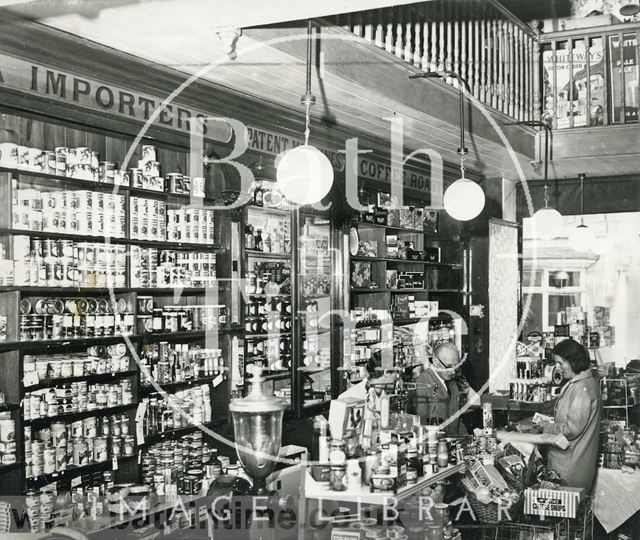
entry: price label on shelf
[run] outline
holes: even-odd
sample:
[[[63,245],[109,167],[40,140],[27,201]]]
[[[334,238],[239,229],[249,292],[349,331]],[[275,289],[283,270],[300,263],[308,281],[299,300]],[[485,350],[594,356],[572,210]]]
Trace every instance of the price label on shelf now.
[[[213,379],[212,384],[212,386],[214,389],[223,382],[224,378],[223,374],[221,373]]]
[[[77,487],[77,486],[81,485],[82,481],[82,477],[81,476],[77,476],[71,479],[71,488]]]
[[[113,471],[117,471],[118,469],[118,461],[117,457],[113,457],[112,460],[112,469]]]

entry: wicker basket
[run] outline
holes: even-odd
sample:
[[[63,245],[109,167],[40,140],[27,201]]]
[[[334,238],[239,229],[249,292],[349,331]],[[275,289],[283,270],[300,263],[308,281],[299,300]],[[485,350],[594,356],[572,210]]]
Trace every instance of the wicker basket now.
[[[475,515],[476,519],[482,523],[488,523],[493,524],[507,522],[515,522],[522,513],[524,501],[522,497],[513,505],[507,509],[503,507],[499,508],[498,503],[494,502],[487,504],[481,503],[473,493],[467,493],[467,498]]]

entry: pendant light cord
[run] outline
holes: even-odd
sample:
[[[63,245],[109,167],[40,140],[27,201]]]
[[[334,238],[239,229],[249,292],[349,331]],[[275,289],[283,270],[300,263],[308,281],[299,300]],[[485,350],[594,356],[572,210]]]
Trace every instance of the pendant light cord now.
[[[465,162],[467,151],[465,144],[465,98],[462,85],[463,84],[460,76],[456,74],[456,76],[459,92],[459,99],[460,131],[460,147],[458,151],[460,158],[460,164],[461,178],[465,178]]]
[[[584,174],[580,174],[579,176],[581,184],[581,225],[584,225],[584,182],[585,176]]]
[[[307,38],[306,61],[306,81],[305,94],[302,96],[301,101],[305,106],[305,129],[304,133],[305,145],[308,145],[310,134],[310,108],[315,102],[315,98],[311,92],[312,43],[312,23],[310,19],[307,22]]]

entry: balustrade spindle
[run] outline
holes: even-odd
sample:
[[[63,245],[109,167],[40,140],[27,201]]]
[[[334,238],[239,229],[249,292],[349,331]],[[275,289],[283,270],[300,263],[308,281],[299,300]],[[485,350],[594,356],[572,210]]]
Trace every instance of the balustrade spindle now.
[[[384,47],[388,53],[393,54],[394,49],[393,32],[393,20],[394,12],[392,7],[387,10],[385,10],[386,24]]]
[[[496,20],[496,54],[495,58],[497,71],[496,89],[497,99],[497,107],[499,111],[504,112],[504,102],[501,90],[503,86],[504,64],[502,26],[502,20]]]
[[[412,63],[413,50],[412,45],[412,28],[413,26],[411,8],[409,7],[405,7],[404,22],[405,20],[404,31],[404,61],[410,64]]]
[[[453,37],[452,70],[457,73],[461,75],[461,67],[460,63],[461,49],[460,45],[461,41],[460,21],[457,18],[456,7],[455,2],[452,6],[453,17],[456,19],[452,21]]]
[[[505,93],[507,100],[507,114],[512,117],[515,117],[515,91],[514,76],[515,76],[513,47],[513,37],[514,27],[510,21],[505,21],[505,40],[506,54],[505,75]]]
[[[422,54],[421,69],[425,71],[430,71],[429,64],[429,22],[425,19],[423,23],[422,34]]]
[[[453,52],[454,48],[453,45],[452,10],[452,5],[448,3],[447,16],[446,30],[447,42],[447,48],[445,52],[446,56],[445,70],[453,70]],[[450,77],[445,79],[450,85],[452,81]]]
[[[356,36],[360,37],[361,29],[360,21],[361,19],[361,14],[359,13],[354,13],[351,19],[352,21],[352,31]]]
[[[488,65],[488,57],[487,22],[486,17],[482,17],[480,24],[480,62],[479,85],[480,100],[484,103],[488,103],[487,96],[486,85]],[[483,7],[483,11],[486,16],[486,11]]]
[[[445,27],[445,23],[443,19],[444,15],[444,10],[445,9],[441,8],[440,15],[440,20],[438,30],[439,41],[438,46],[438,71],[446,70],[446,42]]]
[[[479,11],[477,3],[474,12],[474,39],[471,57],[471,66],[473,70],[473,82],[472,86],[473,90],[473,95],[479,100],[481,99],[480,84],[480,76],[482,61],[481,39],[480,34],[481,30],[481,26],[479,18]]]
[[[470,26],[464,19],[461,23],[461,40],[460,51],[461,49],[460,62],[461,68],[460,73],[463,78],[468,81],[469,79],[469,72],[467,58],[467,44],[469,40],[469,36],[468,34]]]
[[[540,80],[540,64],[539,66],[540,53],[539,40],[535,39],[531,41],[531,54],[528,54],[530,78],[530,93],[532,97],[530,105],[531,118],[539,121],[541,118]],[[557,88],[557,82],[555,78],[556,72],[556,61],[555,46],[554,44],[553,67],[553,88]],[[553,111],[557,111],[557,105],[556,94],[554,93]],[[554,127],[556,127],[557,116],[554,113]]]
[[[396,26],[395,52],[395,55],[400,58],[402,58],[403,52],[403,45],[402,41],[403,37],[403,16],[402,7],[397,7],[395,12]]]
[[[373,16],[372,11],[367,11],[365,14],[364,21],[363,36],[365,40],[369,42],[373,42],[373,19],[372,21]]]
[[[384,11],[381,9],[376,11],[376,19],[374,22],[375,27],[374,34],[374,42],[376,46],[380,48],[384,48],[385,41],[384,38],[384,27],[382,23],[384,15]]]
[[[422,41],[421,34],[422,24],[419,20],[417,12],[415,15],[414,28],[414,36],[413,59],[413,65],[418,68],[422,67],[421,66],[422,60]]]

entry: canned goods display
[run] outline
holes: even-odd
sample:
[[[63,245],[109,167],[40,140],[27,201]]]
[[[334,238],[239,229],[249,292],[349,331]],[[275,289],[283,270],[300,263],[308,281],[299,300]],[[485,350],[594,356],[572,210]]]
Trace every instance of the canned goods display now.
[[[143,482],[151,487],[158,493],[163,493],[167,483],[177,483],[179,494],[195,494],[199,492],[205,479],[210,479],[214,477],[214,468],[217,475],[225,473],[226,469],[221,469],[221,462],[217,457],[216,450],[203,443],[202,432],[197,432],[177,440],[173,440],[155,444],[145,449],[142,455],[142,468]]]
[[[57,373],[59,378],[78,377],[87,375],[113,373],[129,371],[131,366],[131,359],[126,353],[127,349],[124,343],[106,346],[97,346],[89,348],[86,353],[31,355],[25,354],[23,360],[24,371],[25,375],[35,373],[35,376],[28,376],[33,385],[48,380],[55,380]],[[30,385],[26,385],[27,390]]]
[[[170,250],[159,250],[155,248],[145,248],[131,245],[131,285],[135,287],[205,287],[212,286],[216,281],[216,255],[212,253],[189,252]]]
[[[77,234],[121,238],[126,237],[125,222],[125,195],[102,193],[95,197],[96,193],[87,190],[41,191],[28,188],[15,190],[18,203],[13,206],[12,220],[16,228],[48,232],[73,232]],[[86,171],[86,165],[73,170]],[[69,223],[73,224],[74,229],[70,231],[68,227]]]
[[[185,381],[190,379],[216,376],[225,370],[225,363],[221,349],[205,349],[191,343],[173,343],[161,342],[161,343],[144,344],[140,357],[141,365],[145,368],[141,370],[142,383],[148,385],[153,381],[162,384],[174,381]]]
[[[25,393],[23,409],[24,418],[31,420],[41,418],[50,418],[69,413],[82,412],[98,408],[111,407],[132,403],[132,381],[128,378],[117,383],[88,385],[82,382],[75,382]],[[95,437],[97,433],[97,426],[88,419],[73,423],[73,436]]]
[[[227,307],[221,304],[209,305],[188,305],[180,306],[170,305],[157,308],[151,299],[152,315],[138,315],[138,333],[157,332],[199,331],[216,330],[227,322]]]
[[[184,208],[180,209],[167,211],[167,239],[170,241],[181,242],[210,244],[214,243],[214,212],[203,208]]]
[[[126,298],[120,297],[113,303],[109,297],[78,297],[74,298],[26,298],[20,308],[30,309],[29,314],[20,316],[20,335],[22,340],[75,339],[79,338],[124,335],[129,335],[134,332],[135,318],[133,314],[134,306]]]
[[[0,413],[0,464],[11,464],[15,463],[17,459],[16,448],[16,425],[15,420],[11,418],[8,412]]]
[[[29,466],[26,472],[26,476],[32,478],[66,470],[69,466],[78,467],[105,462],[115,457],[135,455],[135,442],[134,437],[129,435],[125,436],[104,435],[103,424],[109,425],[109,417],[91,417],[72,423],[61,422],[53,423],[47,428],[36,429],[33,434],[34,439],[28,439],[25,427],[25,455],[26,461]],[[119,421],[123,424],[128,424],[129,419],[126,415],[124,420],[119,416]],[[93,428],[87,426],[95,426],[98,436],[93,432]]]

